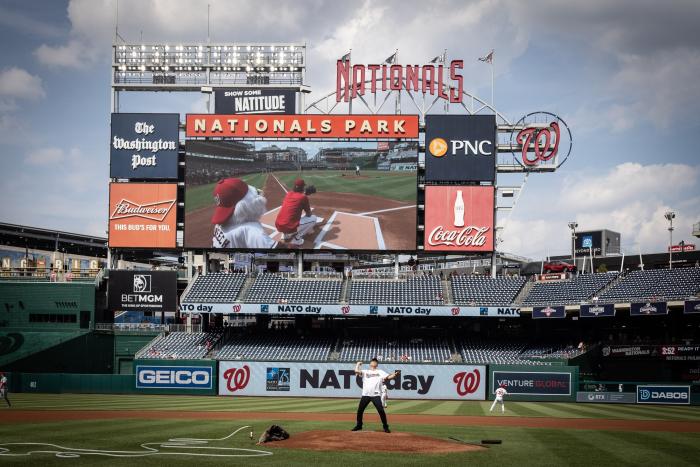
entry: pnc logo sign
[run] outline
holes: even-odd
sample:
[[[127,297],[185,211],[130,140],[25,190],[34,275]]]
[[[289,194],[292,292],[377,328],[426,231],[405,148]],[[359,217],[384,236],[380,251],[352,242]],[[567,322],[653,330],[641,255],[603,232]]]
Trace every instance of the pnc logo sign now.
[[[446,141],[442,138],[437,137],[431,140],[429,144],[429,151],[432,156],[437,157],[442,157],[446,154],[448,149],[448,145]]]
[[[479,156],[491,156],[494,154],[493,149],[493,142],[488,140],[450,140],[449,143],[441,137],[437,137],[432,139],[429,144],[428,150],[432,156],[439,158],[445,156],[448,152],[452,155]]]

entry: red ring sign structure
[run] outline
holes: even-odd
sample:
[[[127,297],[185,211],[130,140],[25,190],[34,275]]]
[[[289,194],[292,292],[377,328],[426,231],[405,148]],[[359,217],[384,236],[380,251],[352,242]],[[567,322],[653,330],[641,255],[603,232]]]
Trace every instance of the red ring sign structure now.
[[[571,153],[572,145],[571,131],[565,121],[555,114],[550,112],[539,111],[530,113],[521,118],[515,125],[511,137],[511,146],[513,154],[518,163],[527,170],[535,170],[550,162],[549,168],[558,168],[566,161]],[[552,166],[551,161],[557,164]]]

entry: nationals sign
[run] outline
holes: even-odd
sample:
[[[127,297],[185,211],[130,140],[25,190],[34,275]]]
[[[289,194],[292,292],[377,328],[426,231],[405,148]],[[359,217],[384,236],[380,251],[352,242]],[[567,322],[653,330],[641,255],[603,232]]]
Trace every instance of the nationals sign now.
[[[282,362],[220,361],[219,366],[219,395],[240,396],[341,397],[359,398],[362,391],[362,379],[355,374],[353,362],[342,363],[334,362]],[[395,370],[401,370],[401,374],[395,378],[386,382],[390,399],[419,399],[486,400],[486,367],[482,365],[449,365],[382,363],[380,367],[389,373]]]
[[[137,183],[111,183],[109,199],[109,247],[137,248],[176,248],[176,218],[177,184]]]
[[[393,139],[402,138],[417,139],[419,130],[418,115],[232,115],[188,114],[186,118],[186,137],[282,138],[346,138],[369,139]]]
[[[425,228],[424,247],[426,251],[465,252],[489,252],[493,250],[494,238],[493,232],[494,214],[494,188],[487,186],[426,186],[425,191]]]

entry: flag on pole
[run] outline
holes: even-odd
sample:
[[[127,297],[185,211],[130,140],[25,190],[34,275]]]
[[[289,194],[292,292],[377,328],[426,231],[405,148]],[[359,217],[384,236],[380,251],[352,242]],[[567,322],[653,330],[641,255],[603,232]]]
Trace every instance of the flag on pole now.
[[[439,55],[430,60],[430,63],[435,63],[444,61],[442,59],[442,55]]]
[[[388,57],[385,61],[385,63],[390,64],[394,64],[396,59],[396,51],[395,53]]]
[[[348,53],[341,57],[340,60],[341,62],[345,62],[350,60],[351,56],[351,54],[349,51]]]
[[[491,51],[486,55],[482,57],[479,57],[478,60],[489,64],[493,63],[494,50],[492,48]]]

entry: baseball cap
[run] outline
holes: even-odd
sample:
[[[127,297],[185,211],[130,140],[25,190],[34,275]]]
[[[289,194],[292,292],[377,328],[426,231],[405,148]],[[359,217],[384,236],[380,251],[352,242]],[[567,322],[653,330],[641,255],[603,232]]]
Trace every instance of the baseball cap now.
[[[229,178],[219,181],[216,186],[213,193],[216,206],[217,206],[211,221],[212,224],[221,224],[231,217],[238,202],[242,200],[248,191],[248,184],[237,178]]]
[[[302,188],[305,186],[305,182],[303,179],[297,178],[294,182],[294,187],[297,188]]]

